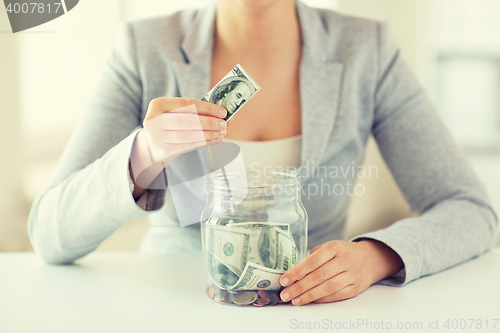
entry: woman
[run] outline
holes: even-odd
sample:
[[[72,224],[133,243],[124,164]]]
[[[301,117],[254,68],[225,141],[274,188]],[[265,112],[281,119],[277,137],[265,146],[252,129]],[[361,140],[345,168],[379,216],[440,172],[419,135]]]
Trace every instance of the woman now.
[[[165,158],[168,163],[183,151],[198,147],[208,141],[235,140],[272,142],[301,135],[300,165],[355,167],[361,164],[367,139],[373,133],[385,160],[410,205],[420,216],[402,220],[385,229],[359,236],[349,242],[341,242],[349,195],[302,196],[309,215],[309,244],[314,246],[309,257],[283,275],[281,282],[286,287],[281,294],[282,299],[298,306],[312,302],[331,302],[353,297],[377,282],[400,286],[420,277],[437,272],[485,252],[495,244],[497,221],[484,190],[434,110],[428,98],[400,56],[397,46],[386,25],[373,21],[345,16],[326,10],[314,9],[292,0],[219,0],[217,5],[201,10],[180,12],[168,17],[137,22],[126,26],[88,115],[77,129],[62,158],[51,185],[34,202],[29,223],[29,233],[33,246],[45,261],[53,263],[70,262],[87,254],[125,222],[152,214],[151,221],[169,228],[154,228],[143,247],[158,253],[199,248],[199,227],[176,228],[175,210],[164,190],[146,190],[133,184],[129,174],[129,154],[147,164],[150,148],[157,159]],[[227,111],[218,106],[198,100],[236,64],[240,63],[263,88],[228,124],[223,120]],[[350,173],[339,179],[325,174],[307,177],[304,181],[307,185],[323,186],[356,181]],[[160,127],[133,129],[157,117],[164,117]],[[195,104],[199,116],[186,111],[187,116],[168,112]],[[186,158],[175,171],[182,177],[195,160]],[[203,133],[194,129],[192,116],[203,126]],[[157,166],[154,175],[159,174],[164,166]]]

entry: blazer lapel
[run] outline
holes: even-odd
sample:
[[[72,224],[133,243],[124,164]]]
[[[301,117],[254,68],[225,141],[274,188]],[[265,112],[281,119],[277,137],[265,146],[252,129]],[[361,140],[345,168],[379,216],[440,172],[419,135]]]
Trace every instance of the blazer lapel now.
[[[312,168],[302,177],[305,182],[321,162],[322,157],[325,151],[333,130],[339,106],[344,69],[344,65],[338,62],[330,61],[329,57],[333,52],[327,46],[335,44],[323,26],[321,18],[317,9],[310,8],[297,0],[297,10],[300,20],[303,43],[303,49],[300,73],[300,85],[302,116],[302,144],[301,163],[303,167]]]
[[[210,67],[202,68],[202,65],[198,66],[195,64],[189,64],[187,63],[174,61],[175,71],[176,73],[180,97],[185,98],[201,99],[210,90],[209,86],[210,80]]]
[[[179,92],[180,97],[187,98],[202,99],[210,89],[211,62],[214,37],[216,3],[214,1],[210,6],[199,11],[190,30],[186,35],[181,44],[181,50],[183,54],[183,59],[173,61],[174,70],[176,75]],[[202,152],[202,148],[195,151],[187,153],[191,156],[196,156],[200,161],[205,171],[207,172],[212,169],[206,156]],[[191,161],[188,158],[184,161]]]
[[[342,79],[344,66],[340,63],[312,64],[303,63],[301,69],[301,80],[300,84],[301,96],[302,118],[302,145],[301,164],[305,167],[310,167],[314,168],[320,164],[333,130],[339,105]],[[313,169],[306,173],[311,175]]]
[[[215,22],[215,11],[216,3],[213,3],[206,8],[199,11],[190,30],[186,35],[181,45],[181,50],[185,58],[173,62],[179,89],[180,97],[200,99],[210,90],[209,83],[210,85],[211,64]]]

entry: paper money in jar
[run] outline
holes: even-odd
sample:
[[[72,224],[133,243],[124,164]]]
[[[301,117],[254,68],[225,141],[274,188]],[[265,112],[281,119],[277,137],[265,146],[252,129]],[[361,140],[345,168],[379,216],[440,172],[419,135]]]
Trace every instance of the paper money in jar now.
[[[213,284],[207,288],[207,295],[219,303],[235,304],[241,306],[253,304],[257,306],[276,305],[279,301],[279,292],[283,289],[280,283],[280,278],[284,272],[295,265],[297,261],[297,248],[289,231],[289,225],[281,223],[248,222],[223,226],[217,225],[209,226],[207,242],[208,260],[208,270]]]

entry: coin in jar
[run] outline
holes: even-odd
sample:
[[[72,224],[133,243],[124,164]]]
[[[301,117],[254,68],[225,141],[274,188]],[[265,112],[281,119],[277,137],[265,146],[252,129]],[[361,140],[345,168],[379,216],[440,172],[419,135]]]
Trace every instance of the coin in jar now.
[[[271,301],[270,298],[264,297],[263,298],[259,298],[256,303],[257,303],[261,306],[264,306],[270,304]]]
[[[225,292],[224,297],[223,297],[225,302],[229,304],[232,304],[233,302],[234,294],[229,292]]]
[[[219,291],[215,293],[213,299],[216,301],[220,303],[224,303],[225,301],[224,299],[225,291],[219,290]]]
[[[279,296],[275,293],[271,293],[270,296],[270,304],[268,305],[273,305],[277,304],[280,300]]]
[[[209,286],[208,286],[206,290],[207,296],[211,299],[213,299],[214,295],[216,291],[214,286],[213,284]]]
[[[256,292],[250,291],[243,291],[234,295],[233,302],[236,304],[241,306],[246,305],[252,304],[254,301],[258,299],[258,295]]]

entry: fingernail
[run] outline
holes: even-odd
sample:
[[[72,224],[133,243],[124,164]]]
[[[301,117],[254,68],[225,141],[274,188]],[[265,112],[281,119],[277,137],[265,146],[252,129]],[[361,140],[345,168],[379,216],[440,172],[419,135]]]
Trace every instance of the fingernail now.
[[[225,122],[220,122],[220,127],[221,129],[225,129],[227,127],[227,123]]]
[[[283,286],[287,286],[289,282],[289,279],[287,278],[283,278],[281,281],[281,285]]]
[[[284,292],[285,293],[281,293],[281,296],[282,300],[286,302],[286,300],[287,302],[290,296],[288,293]]]
[[[218,137],[217,140],[218,142],[222,142],[223,140],[223,138],[222,137]]]
[[[300,302],[300,298],[294,298],[296,299],[292,300],[292,303],[294,306],[299,304]]]
[[[220,109],[219,112],[222,117],[226,117],[227,113],[228,112],[224,109]]]
[[[224,131],[220,131],[220,135],[224,136],[225,135],[227,134],[227,130],[222,130]]]

